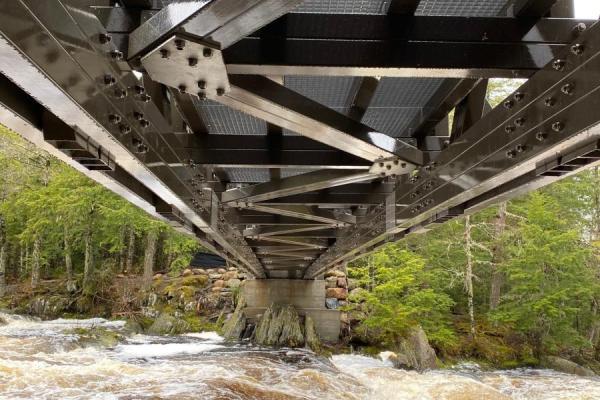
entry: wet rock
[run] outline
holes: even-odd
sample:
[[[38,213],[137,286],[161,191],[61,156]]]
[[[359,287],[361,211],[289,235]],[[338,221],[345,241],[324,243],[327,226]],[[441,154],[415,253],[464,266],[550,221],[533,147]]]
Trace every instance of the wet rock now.
[[[253,323],[248,323],[242,335],[241,339],[244,340],[248,340],[252,338],[254,334],[256,327],[257,326]]]
[[[329,288],[327,289],[326,290],[326,297],[329,298],[335,298],[339,300],[343,300],[347,299],[348,295],[347,289],[343,288]]]
[[[226,273],[227,271],[227,270],[223,268],[219,268],[217,271],[217,273],[222,274]]]
[[[241,280],[234,278],[235,279],[231,279],[227,281],[226,282],[226,286],[229,288],[235,288],[240,286],[241,282]]]
[[[174,335],[183,333],[189,330],[191,328],[187,322],[167,313],[161,313],[157,319],[153,323],[149,328],[147,333],[153,335]]]
[[[346,278],[337,278],[337,287],[343,288],[347,288],[347,282]]]
[[[420,371],[437,368],[437,358],[434,350],[429,343],[426,335],[422,328],[419,326],[410,330],[408,336],[401,341],[398,352],[389,356],[395,368],[404,369],[412,369]]]
[[[325,304],[327,309],[337,309],[339,305],[338,300],[339,299],[333,298],[326,298],[325,300]]]
[[[316,352],[320,350],[321,346],[321,342],[316,330],[314,322],[310,316],[305,316],[305,342],[307,347]]]
[[[245,307],[245,302],[242,297],[238,303],[234,312],[224,325],[223,328],[223,334],[225,339],[234,341],[241,339],[243,333],[246,327],[246,317],[243,310]]]
[[[300,319],[294,307],[290,305],[278,305],[272,304],[265,312],[260,319],[258,323],[255,335],[255,342],[260,345],[274,346],[297,347],[304,344],[304,339],[303,330],[300,324]]]
[[[34,315],[38,316],[42,318],[47,318],[58,317],[68,309],[70,305],[70,299],[60,296],[41,296],[35,298],[30,302],[29,307],[29,312]]]
[[[143,328],[141,324],[137,321],[133,319],[128,319],[123,329],[123,332],[127,334],[139,334],[143,333]]]
[[[582,376],[597,376],[593,371],[578,364],[569,360],[560,357],[552,356],[547,356],[543,361],[543,366],[557,371]]]
[[[117,332],[101,327],[95,327],[91,328],[78,328],[74,329],[69,332],[78,335],[77,343],[82,346],[87,347],[114,347],[122,341],[124,340],[124,336]]]
[[[193,273],[192,270],[188,268],[183,271],[181,275],[184,277],[190,276],[194,274]]]

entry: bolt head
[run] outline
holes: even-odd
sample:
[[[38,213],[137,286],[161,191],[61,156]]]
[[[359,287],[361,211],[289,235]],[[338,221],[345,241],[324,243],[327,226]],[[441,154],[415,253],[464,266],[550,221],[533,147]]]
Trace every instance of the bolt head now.
[[[206,98],[206,93],[202,91],[201,92],[197,92],[199,93],[197,94],[200,100],[206,100],[207,96]]]
[[[525,151],[525,146],[524,146],[520,144],[519,144],[515,146],[515,149],[517,153],[521,153]]]
[[[223,96],[225,93],[225,89],[223,88],[217,88],[216,92],[218,96]]]
[[[203,50],[203,55],[205,58],[209,58],[212,57],[213,53],[213,50],[211,48],[205,47]]]
[[[115,84],[116,82],[116,78],[113,76],[109,74],[105,75],[103,80],[105,85],[109,86]]]
[[[143,102],[147,103],[150,102],[151,98],[150,95],[146,94],[145,94],[140,97],[140,98]]]
[[[169,50],[165,49],[160,49],[160,52],[161,58],[166,59],[168,59],[170,54]]]
[[[553,61],[552,65],[553,69],[557,71],[561,71],[564,69],[565,65],[566,64],[564,60],[560,59],[557,59]]]
[[[206,85],[206,81],[202,80],[199,80],[198,83],[197,82],[199,88],[203,90],[206,89],[207,83]]]
[[[512,109],[514,105],[513,101],[509,100],[505,100],[507,101],[504,101],[503,106],[507,109]]]
[[[544,100],[545,107],[551,107],[555,105],[556,104],[556,100],[554,98],[550,97],[549,97]]]
[[[140,122],[140,126],[143,128],[145,128],[149,127],[150,123],[149,121],[145,119],[141,119]]]
[[[507,125],[505,128],[505,132],[508,133],[513,133],[511,132],[515,131],[515,127],[511,125]]]
[[[141,95],[145,93],[145,88],[143,86],[139,85],[135,85],[134,88],[135,93],[139,95]]]
[[[195,67],[198,63],[198,59],[194,57],[190,57],[188,60],[188,65],[191,67]]]
[[[185,41],[181,39],[176,39],[174,42],[176,48],[181,51],[182,50],[184,49],[185,45]]]
[[[546,134],[542,132],[537,132],[535,136],[536,140],[541,142],[545,140],[546,136]]]
[[[144,115],[141,113],[136,111],[136,112],[133,113],[134,118],[139,121],[139,120],[143,119]]]
[[[524,93],[520,92],[516,92],[513,97],[518,102],[519,102],[524,99],[525,96]]]
[[[122,60],[123,58],[123,54],[122,52],[117,50],[114,50],[110,52],[110,55],[113,60]]]
[[[123,124],[124,125],[120,125],[119,129],[122,134],[127,134],[131,132],[131,127],[127,125]]]
[[[114,96],[119,99],[122,99],[126,97],[127,93],[125,90],[121,89],[116,89],[114,93]]]
[[[583,33],[587,28],[586,24],[581,22],[580,22],[573,27],[573,32],[577,34]]]
[[[121,116],[116,114],[110,114],[108,117],[110,123],[115,124],[117,124],[121,122]]]
[[[515,157],[516,156],[515,151],[511,150],[508,150],[506,153],[506,157],[509,159],[511,159]]]
[[[178,90],[182,93],[185,93],[187,88],[186,87],[186,86],[182,84],[178,86]]]
[[[583,44],[579,43],[575,44],[574,43],[571,47],[571,52],[576,55],[581,55],[584,53],[585,47]]]
[[[553,123],[551,127],[552,127],[552,130],[556,131],[554,132],[559,132],[563,130],[564,129],[564,125],[562,122],[558,121],[557,121]]]
[[[110,42],[111,42],[112,38],[110,35],[104,33],[100,33],[102,34],[99,34],[99,42],[102,44],[106,44]]]
[[[514,122],[516,126],[521,127],[525,124],[525,118],[521,117],[519,118],[517,118]]]
[[[561,87],[561,92],[566,95],[572,95],[574,91],[574,84],[570,83],[567,83]]]

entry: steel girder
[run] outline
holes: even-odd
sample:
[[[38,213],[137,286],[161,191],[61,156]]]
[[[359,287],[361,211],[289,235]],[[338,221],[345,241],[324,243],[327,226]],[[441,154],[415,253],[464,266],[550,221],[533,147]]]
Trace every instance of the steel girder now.
[[[600,105],[600,24],[596,24],[587,30],[556,58],[530,79],[500,105],[480,119],[457,140],[441,153],[434,163],[401,182],[396,191],[398,202],[406,204],[397,210],[393,230],[386,226],[385,212],[376,209],[370,218],[371,222],[342,237],[308,268],[305,277],[315,277],[332,265],[349,260],[380,245],[386,240],[400,238],[406,234],[418,231],[428,224],[445,221],[466,211],[475,210],[479,201],[487,204],[505,194],[512,195],[520,187],[532,188],[548,183],[597,162],[600,134],[599,117],[588,111]]]
[[[207,0],[176,3],[157,11],[158,1],[122,1],[124,7],[112,8],[103,0],[92,14],[80,0],[52,0],[43,5],[32,0],[18,0],[14,6],[1,5],[0,30],[3,38],[0,71],[28,92],[23,98],[35,105],[48,124],[67,124],[70,128],[36,141],[65,159],[79,160],[77,167],[156,215],[193,232],[207,247],[240,264],[257,277],[314,278],[333,265],[347,261],[386,242],[541,185],[551,182],[600,159],[595,131],[580,132],[598,121],[592,112],[578,118],[595,105],[597,26],[573,42],[593,21],[541,18],[553,1],[519,1],[522,16],[509,18],[412,16],[419,1],[397,0],[390,5],[390,16],[287,14],[298,2]],[[379,77],[450,77],[467,79],[446,79],[424,108],[434,111],[417,117],[405,132],[379,132],[361,123],[383,86]],[[341,114],[285,87],[283,75],[360,75],[348,110]],[[206,97],[267,121],[266,136],[208,134],[212,124],[199,113]],[[485,77],[530,77],[530,82],[503,107],[484,114]],[[30,133],[18,107],[10,106],[10,96],[4,97],[3,121]],[[550,107],[539,109],[540,100],[555,90]],[[456,116],[450,133],[446,117],[453,108]],[[140,80],[131,73],[132,69],[144,74]],[[290,136],[282,127],[305,136]]]

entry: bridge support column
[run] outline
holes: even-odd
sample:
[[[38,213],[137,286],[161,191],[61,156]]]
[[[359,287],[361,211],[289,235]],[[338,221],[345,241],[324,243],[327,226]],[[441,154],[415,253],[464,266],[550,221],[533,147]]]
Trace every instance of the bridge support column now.
[[[340,310],[325,309],[325,280],[297,280],[275,279],[263,279],[261,280],[249,280],[244,283],[242,292],[247,304],[245,311],[246,316],[252,320],[257,320],[259,316],[263,314],[267,307],[272,304],[290,304],[295,307],[300,316],[310,316],[313,320],[318,334],[322,341],[337,342],[340,334]]]

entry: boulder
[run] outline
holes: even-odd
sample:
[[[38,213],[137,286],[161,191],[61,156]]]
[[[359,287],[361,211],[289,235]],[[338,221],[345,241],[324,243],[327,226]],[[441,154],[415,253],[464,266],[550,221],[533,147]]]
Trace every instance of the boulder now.
[[[332,277],[341,278],[346,277],[346,274],[344,272],[337,270],[330,270],[325,273],[325,277]]]
[[[574,362],[560,357],[552,356],[547,356],[543,361],[543,366],[560,372],[582,376],[590,377],[596,375],[593,371],[578,364]]]
[[[349,296],[351,301],[361,301],[364,296],[369,292],[364,289],[359,287],[354,289],[349,292]]]
[[[212,273],[208,275],[211,280],[221,280],[222,278],[222,274],[216,273]]]
[[[333,298],[326,298],[325,300],[325,304],[327,309],[337,309],[339,305],[338,300],[339,299]]]
[[[219,268],[218,270],[217,268],[217,273],[222,274],[226,273],[228,271],[224,268]]]
[[[243,310],[245,307],[245,302],[243,298],[241,298],[236,307],[235,311],[225,323],[223,326],[223,334],[226,340],[236,341],[241,339],[246,327],[246,317]]]
[[[233,271],[237,272],[239,270],[235,267],[230,267],[226,270],[229,271]]]
[[[203,269],[196,268],[191,271],[196,275],[208,275],[207,271]]]
[[[181,275],[184,277],[190,276],[194,274],[193,273],[192,270],[188,268],[183,271]]]
[[[255,333],[255,342],[260,345],[292,347],[297,347],[304,344],[304,335],[300,323],[300,319],[294,307],[290,305],[277,305],[273,304],[266,309],[259,321]]]
[[[335,279],[333,280],[326,280],[325,285],[326,289],[330,288],[334,288],[337,287],[337,278],[333,277]]]
[[[159,316],[148,329],[147,333],[153,335],[174,335],[183,333],[190,329],[189,324],[185,321],[177,318],[167,313],[161,313]]]
[[[227,281],[231,279],[238,279],[238,275],[236,271],[228,271],[224,273],[222,277],[223,280]]]
[[[347,299],[348,295],[347,289],[343,288],[329,288],[327,289],[326,290],[326,297],[329,298],[335,298],[339,300],[343,300]]]
[[[225,285],[225,281],[223,280],[217,280],[213,283],[213,287],[216,288],[216,287],[220,288],[223,288]]]
[[[316,331],[314,322],[310,316],[305,316],[305,343],[307,347],[316,352],[320,351],[321,345],[320,340]]]
[[[235,288],[240,286],[242,281],[236,278],[234,278],[227,281],[226,282],[226,286],[229,288]]]
[[[420,371],[437,368],[437,358],[434,350],[429,343],[426,335],[422,328],[419,326],[411,329],[405,338],[401,341],[398,352],[389,356],[395,368],[406,369],[412,369]]]
[[[347,288],[347,282],[346,278],[337,278],[337,287],[343,288]]]
[[[209,275],[215,273],[217,273],[217,270],[213,268],[208,268],[210,269],[206,269],[206,271]]]

